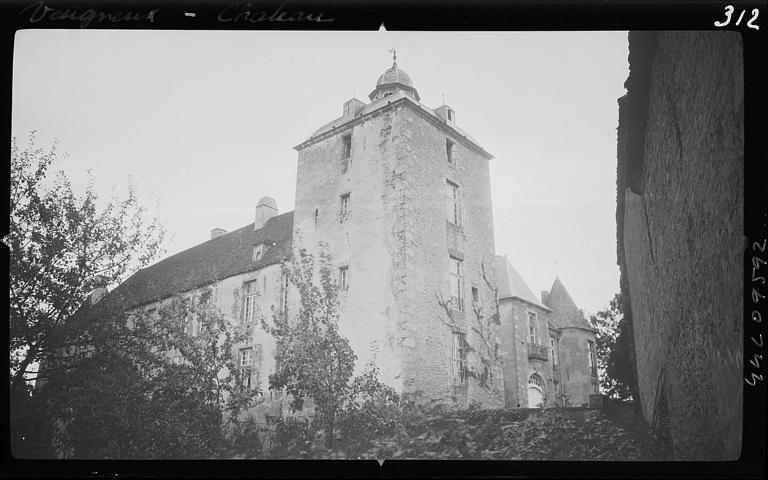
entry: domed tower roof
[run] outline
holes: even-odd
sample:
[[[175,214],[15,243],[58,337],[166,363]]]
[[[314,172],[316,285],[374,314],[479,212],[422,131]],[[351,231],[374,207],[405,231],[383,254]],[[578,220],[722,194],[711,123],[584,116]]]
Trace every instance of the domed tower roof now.
[[[383,73],[378,79],[376,85],[378,86],[395,83],[399,83],[405,86],[413,87],[412,81],[409,75],[403,70],[397,67],[396,61],[392,66]]]
[[[373,101],[377,100],[389,94],[399,90],[405,91],[407,95],[413,97],[416,101],[420,101],[420,98],[409,75],[397,66],[396,55],[394,52],[393,57],[394,60],[392,66],[385,71],[378,79],[376,83],[376,87],[369,95],[369,99]]]

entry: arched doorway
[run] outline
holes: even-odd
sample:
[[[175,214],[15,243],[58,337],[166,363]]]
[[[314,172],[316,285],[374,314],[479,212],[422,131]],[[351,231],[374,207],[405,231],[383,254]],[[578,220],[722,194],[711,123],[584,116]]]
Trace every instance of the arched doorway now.
[[[540,407],[544,400],[545,385],[543,379],[539,375],[534,373],[529,379],[528,384],[528,408]]]

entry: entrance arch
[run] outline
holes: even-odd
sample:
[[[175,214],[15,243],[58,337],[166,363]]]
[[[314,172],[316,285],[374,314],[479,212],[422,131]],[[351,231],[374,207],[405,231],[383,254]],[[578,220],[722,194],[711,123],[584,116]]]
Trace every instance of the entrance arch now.
[[[543,379],[539,375],[534,373],[529,379],[528,384],[528,407],[531,408],[540,407],[544,400],[545,385]]]

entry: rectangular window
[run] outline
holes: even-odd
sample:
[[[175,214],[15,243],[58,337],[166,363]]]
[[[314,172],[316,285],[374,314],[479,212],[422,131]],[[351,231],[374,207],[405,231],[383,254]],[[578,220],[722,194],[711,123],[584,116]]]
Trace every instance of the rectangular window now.
[[[338,283],[340,290],[345,291],[347,290],[349,285],[348,282],[348,266],[344,266],[339,268],[339,279]]]
[[[588,363],[590,375],[593,377],[597,377],[596,355],[595,348],[595,343],[592,341],[588,341]]]
[[[243,319],[243,323],[250,324],[254,319],[256,306],[257,292],[257,282],[256,280],[244,283],[244,300]]]
[[[467,348],[466,337],[465,333],[455,332],[453,334],[454,345],[453,354],[453,377],[455,385],[466,385],[467,367]]]
[[[462,261],[453,257],[449,257],[450,287],[450,297],[451,301],[459,311],[464,311],[463,298],[463,294]]]
[[[254,246],[253,255],[252,261],[255,262],[261,259],[264,249],[264,244],[262,243],[258,243],[260,244]]]
[[[454,117],[453,116],[453,111],[450,109],[446,109],[447,113],[447,117],[449,122],[453,122]]]
[[[189,336],[196,336],[195,317],[193,310],[188,307],[189,300],[185,299],[184,322],[184,327],[185,333]]]
[[[549,341],[550,345],[550,355],[552,363],[553,369],[553,370],[557,370],[558,360],[557,362],[556,342],[554,338],[550,337]]]
[[[252,370],[248,367],[244,367],[240,369],[241,376],[243,380],[243,384],[245,387],[250,389],[252,386]]]
[[[252,372],[253,352],[253,348],[245,348],[240,350],[240,372],[243,379],[244,384],[247,388],[251,388]]]
[[[252,365],[253,349],[251,348],[245,348],[240,350],[240,367],[249,367]]]
[[[446,148],[447,160],[449,164],[453,164],[454,162],[454,150],[455,146],[453,142],[451,140],[447,139],[446,140]]]
[[[539,343],[538,328],[538,324],[537,317],[535,312],[528,312],[529,326],[529,343],[536,345]]]
[[[319,216],[319,209],[315,209],[314,214],[314,224],[316,225],[318,224]]]
[[[280,306],[279,310],[281,314],[286,314],[287,312],[288,294],[289,278],[287,274],[283,271],[281,278]]]
[[[341,214],[343,218],[349,214],[350,200],[350,193],[348,193],[340,196],[340,214]]]
[[[446,194],[447,206],[447,221],[455,225],[460,226],[459,197],[459,186],[447,180],[447,190]]]
[[[476,287],[472,287],[471,289],[472,295],[472,299],[473,303],[478,303],[479,301],[479,293],[477,288]]]
[[[348,159],[351,155],[351,133],[342,136],[343,147],[342,148],[342,158],[344,159]]]

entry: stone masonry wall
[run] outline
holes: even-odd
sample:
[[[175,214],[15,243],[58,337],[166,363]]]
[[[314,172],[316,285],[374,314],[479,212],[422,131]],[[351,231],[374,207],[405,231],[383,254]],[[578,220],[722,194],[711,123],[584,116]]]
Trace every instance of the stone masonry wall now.
[[[270,265],[260,269],[226,278],[207,286],[183,294],[184,297],[196,297],[206,291],[211,291],[211,298],[219,312],[223,315],[227,322],[242,333],[249,326],[252,333],[252,341],[233,344],[234,361],[239,362],[239,354],[240,348],[254,348],[253,371],[253,386],[260,389],[266,401],[245,413],[254,415],[257,419],[262,418],[265,413],[276,415],[278,411],[288,410],[288,401],[278,394],[270,394],[268,380],[269,375],[275,372],[275,339],[262,329],[257,320],[248,325],[243,323],[244,299],[243,295],[245,282],[256,281],[258,294],[255,306],[255,318],[262,317],[271,322],[272,312],[279,308],[281,288],[281,265]],[[171,298],[144,306],[142,309],[158,308],[168,304],[175,299]],[[229,372],[223,371],[218,374],[222,379]]]
[[[481,302],[491,316],[493,303],[489,288],[485,288],[479,272],[482,258],[491,269],[494,249],[487,159],[465,147],[456,139],[457,168],[448,167],[445,150],[446,133],[413,111],[414,106],[399,104],[379,111],[336,134],[305,147],[299,152],[294,229],[294,244],[312,249],[320,241],[327,243],[332,257],[339,265],[349,265],[350,288],[342,298],[341,327],[359,358],[358,368],[374,356],[369,347],[375,344],[377,363],[386,382],[401,391],[421,394],[428,400],[445,400],[453,396],[452,369],[453,334],[439,317],[445,314],[435,298],[438,293],[447,296],[449,283],[448,240],[446,234],[446,180],[450,179],[462,187],[463,229],[457,233],[456,249],[465,259],[465,299],[471,299],[471,286],[476,286],[481,293]],[[342,135],[350,131],[352,135],[351,165],[344,174],[341,169]],[[338,215],[340,196],[345,193],[351,194],[349,217],[342,220]],[[459,399],[465,402],[475,397],[484,402],[484,394],[470,382],[469,391]],[[493,374],[501,386],[502,373],[500,367]],[[314,214],[316,208],[319,213],[317,225]],[[468,340],[473,343],[472,334],[468,331]]]
[[[630,77],[627,83],[628,95],[620,100],[618,191],[618,215],[619,265],[627,282],[632,312],[640,400],[645,418],[653,425],[664,406],[677,459],[730,460],[740,456],[742,413],[742,365],[743,307],[742,303],[743,199],[743,132],[744,112],[742,46],[738,32],[697,32],[630,33]]]
[[[559,346],[560,374],[563,393],[566,397],[567,405],[577,407],[588,403],[590,394],[596,393],[597,378],[591,376],[589,369],[588,356],[588,341],[595,341],[595,334],[586,330],[574,328],[564,328],[559,339]]]
[[[392,129],[393,115],[389,112],[375,116],[306,147],[299,152],[297,172],[296,201],[294,216],[294,249],[304,248],[317,254],[319,242],[326,244],[336,268],[348,265],[349,289],[340,294],[340,330],[349,340],[358,360],[355,373],[360,373],[366,363],[374,359],[381,372],[384,381],[398,390],[402,389],[401,367],[402,341],[396,331],[398,313],[395,302],[396,289],[390,276],[393,265],[394,242],[391,218],[390,192],[385,183],[383,172],[386,164],[393,164],[394,151],[381,154],[382,137],[386,143]],[[344,172],[342,166],[343,135],[352,133],[351,162]],[[340,208],[341,195],[350,193],[349,214],[343,218]]]
[[[480,387],[478,378],[470,378],[466,390],[453,388],[453,332],[445,311],[438,303],[436,296],[449,297],[449,255],[462,259],[463,277],[464,313],[454,312],[455,330],[466,333],[468,342],[479,354],[489,358],[488,348],[496,350],[496,334],[486,334],[487,346],[476,332],[477,322],[472,303],[472,287],[476,288],[479,296],[477,307],[484,319],[496,315],[493,291],[481,276],[484,263],[490,281],[495,282],[493,269],[494,249],[488,159],[464,145],[455,135],[431,123],[410,108],[405,108],[400,117],[401,121],[394,140],[411,149],[412,161],[407,172],[413,230],[414,254],[408,266],[408,289],[412,297],[412,309],[407,316],[416,344],[406,352],[403,364],[407,391],[419,391],[429,398],[442,400],[452,397],[463,406],[474,400],[486,405],[501,405],[503,401],[503,373],[499,362],[491,368],[492,382],[487,389]],[[447,222],[446,205],[447,180],[459,186],[461,219],[459,228]],[[469,354],[470,368],[480,375],[484,367],[477,361],[477,356]],[[447,162],[446,138],[454,142],[454,164]],[[484,324],[496,328],[494,323],[483,320]]]
[[[551,359],[543,360],[529,358],[528,352],[529,338],[529,329],[528,312],[535,312],[539,320],[539,343],[546,348],[549,355],[549,344],[548,311],[516,299],[505,299],[500,302],[500,310],[502,325],[502,347],[504,362],[505,405],[509,408],[528,408],[528,380],[535,373],[542,377],[546,386],[545,394],[550,405],[555,401],[555,387]]]

